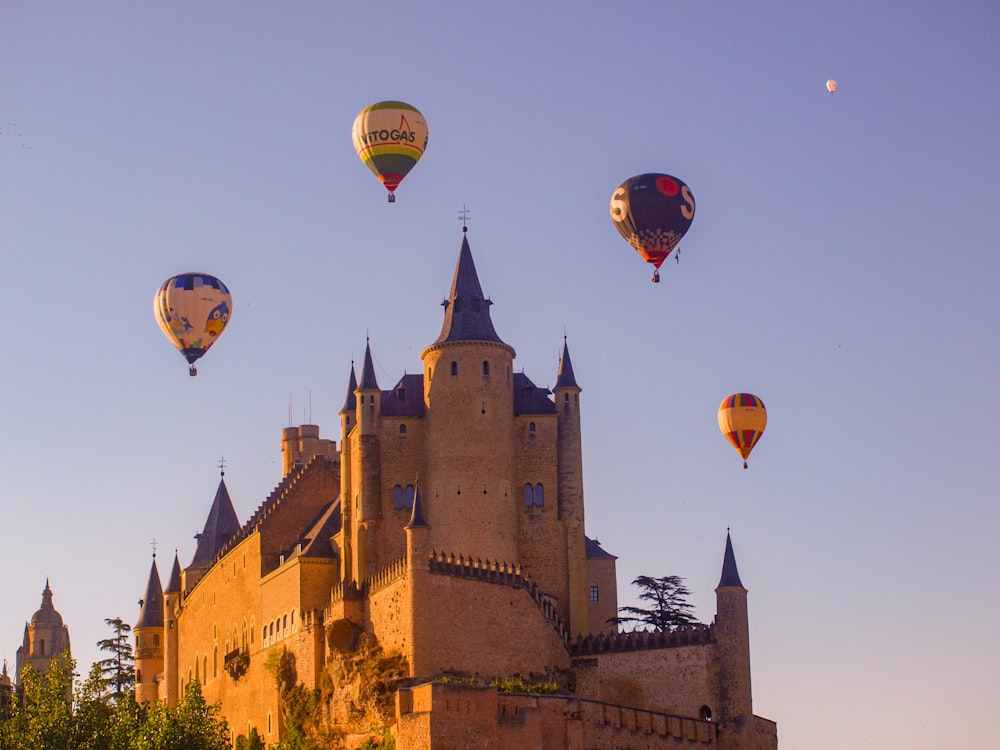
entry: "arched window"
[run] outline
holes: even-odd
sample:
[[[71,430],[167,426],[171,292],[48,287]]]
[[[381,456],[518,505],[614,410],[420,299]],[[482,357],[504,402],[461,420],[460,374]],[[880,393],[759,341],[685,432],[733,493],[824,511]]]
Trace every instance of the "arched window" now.
[[[530,422],[528,428],[529,434],[533,436],[536,432],[536,425],[534,422]]]
[[[269,735],[272,733],[272,716],[270,710],[267,715],[267,731]]]
[[[45,654],[45,643],[44,639],[40,639],[39,642],[39,654],[44,656]]]
[[[142,683],[141,670],[137,669],[136,672],[136,677],[135,679],[136,683],[140,684]]]
[[[208,680],[208,673],[207,654],[203,658],[203,669],[204,681],[207,682]]]
[[[409,508],[413,508],[415,493],[415,489],[413,485],[407,485],[405,490],[404,501],[404,507]]]
[[[218,677],[218,647],[214,645],[213,652],[213,678]]]
[[[535,484],[527,483],[524,487],[524,503],[526,507],[544,507],[544,489],[541,483]]]
[[[399,434],[403,435],[407,434],[407,428],[406,424],[401,423],[399,426]]]
[[[286,614],[283,618],[283,624],[282,628],[283,632],[283,635],[287,636],[288,620],[288,615]]]
[[[452,361],[451,364],[451,375],[453,376],[457,376],[458,370],[458,365],[457,361]]]
[[[699,716],[701,720],[706,721],[712,721],[712,711],[710,707],[704,704],[699,711]]]
[[[482,363],[482,373],[485,377],[489,375],[489,362],[485,360]]]

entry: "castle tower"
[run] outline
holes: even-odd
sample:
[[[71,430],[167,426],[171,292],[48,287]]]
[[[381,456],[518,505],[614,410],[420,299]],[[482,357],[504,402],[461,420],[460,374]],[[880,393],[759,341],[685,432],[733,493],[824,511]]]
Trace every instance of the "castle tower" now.
[[[430,534],[431,530],[424,516],[420,488],[416,485],[414,493],[414,501],[410,519],[405,528],[407,568],[410,579],[410,589],[413,602],[425,602],[431,600],[429,576]],[[419,607],[411,605],[408,609],[410,636],[408,640],[409,652],[405,655],[413,675],[427,674],[428,668],[426,664],[426,650],[417,648],[417,644],[422,644],[431,633],[423,632],[428,629],[424,622],[423,613]]]
[[[357,423],[357,381],[353,359],[344,404],[340,411],[341,423],[341,489],[342,527],[345,531],[340,551],[341,567],[341,580],[346,581],[354,581],[353,551],[354,547],[350,532],[354,516],[351,511],[351,504],[353,481],[353,441],[349,437]]]
[[[53,595],[47,579],[40,607],[25,626],[23,642],[16,652],[16,669],[15,680],[19,685],[21,672],[26,666],[30,666],[41,675],[46,673],[53,658],[61,658],[70,651],[70,640],[68,627],[64,625],[62,617],[53,607]]]
[[[163,619],[163,637],[164,651],[163,655],[164,687],[164,698],[168,706],[172,707],[176,705],[178,698],[178,656],[179,650],[177,620],[177,615],[181,598],[181,569],[176,551],[175,557],[167,586],[163,593],[164,606]]]
[[[381,519],[381,457],[379,424],[381,393],[377,380],[369,342],[367,342],[360,378],[355,390],[356,408],[356,437],[351,450],[350,483],[345,485],[347,489],[342,501],[342,507],[350,506],[344,517],[351,516],[345,527],[350,530],[352,559],[351,563],[352,579],[359,584],[372,572],[369,567],[379,559],[376,547],[378,526]]]
[[[164,670],[164,606],[162,590],[154,553],[145,593],[141,600],[139,617],[133,629],[135,636],[135,697],[139,703],[155,701],[158,697],[157,678]]]
[[[304,466],[316,455],[325,455],[332,456],[336,450],[336,445],[334,441],[320,438],[320,429],[318,425],[305,424],[298,426],[291,426],[282,430],[281,446],[283,466],[283,476],[290,474],[294,469]]]
[[[717,601],[716,630],[719,668],[717,674],[719,750],[753,750],[751,683],[747,592],[740,579],[730,536],[728,530],[721,577],[716,592]]]
[[[196,535],[197,547],[191,563],[184,571],[183,586],[185,591],[191,591],[207,570],[211,567],[216,556],[227,541],[240,531],[240,525],[227,489],[223,473],[202,533]]]
[[[492,302],[484,297],[466,235],[463,240],[448,300],[444,301],[445,315],[439,339],[422,351],[425,412],[425,474],[421,474],[425,511],[432,526],[431,541],[434,549],[474,554],[485,559],[517,561],[517,494],[514,490],[515,473],[512,369],[515,350],[496,335],[488,310]]]
[[[565,336],[554,392],[556,408],[558,412],[557,449],[559,518],[565,526],[568,563],[569,613],[569,627],[572,634],[586,634],[590,632],[586,544],[584,515],[582,446],[580,410],[580,388],[576,382]]]

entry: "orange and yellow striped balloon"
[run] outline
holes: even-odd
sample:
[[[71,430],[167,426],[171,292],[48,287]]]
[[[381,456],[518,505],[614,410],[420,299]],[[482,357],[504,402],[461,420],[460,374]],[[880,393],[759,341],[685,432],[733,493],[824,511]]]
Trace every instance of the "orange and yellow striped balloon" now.
[[[763,402],[758,396],[748,393],[737,393],[726,397],[720,405],[718,412],[718,423],[722,433],[744,460],[744,469],[748,466],[747,461],[751,452],[764,432],[767,421],[767,413]]]

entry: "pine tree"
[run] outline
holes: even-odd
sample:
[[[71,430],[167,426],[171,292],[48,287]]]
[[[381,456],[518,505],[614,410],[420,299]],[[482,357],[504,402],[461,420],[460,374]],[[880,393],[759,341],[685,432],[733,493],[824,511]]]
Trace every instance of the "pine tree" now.
[[[105,693],[113,696],[118,701],[126,689],[134,689],[135,679],[135,662],[131,636],[132,627],[119,617],[105,619],[105,623],[115,632],[112,637],[98,641],[97,645],[102,652],[107,653],[107,657],[97,662],[105,685]]]
[[[608,622],[616,624],[633,623],[652,627],[656,631],[667,631],[674,626],[692,624],[696,622],[692,612],[693,606],[686,600],[690,593],[683,582],[683,577],[675,576],[652,577],[643,575],[633,579],[632,584],[639,587],[642,591],[638,597],[641,601],[652,603],[650,608],[630,607],[620,607],[619,612],[628,615],[610,618]]]

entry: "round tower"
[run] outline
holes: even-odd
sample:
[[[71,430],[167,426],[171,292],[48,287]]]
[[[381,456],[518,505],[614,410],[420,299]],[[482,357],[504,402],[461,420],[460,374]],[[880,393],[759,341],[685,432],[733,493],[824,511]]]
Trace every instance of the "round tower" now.
[[[135,641],[135,697],[139,703],[156,701],[158,697],[157,676],[164,672],[164,617],[163,594],[154,554],[144,598],[140,601],[140,613],[134,629]]]
[[[587,634],[590,628],[583,488],[582,438],[580,411],[580,388],[576,382],[565,336],[560,358],[557,379],[553,390],[557,412],[558,519],[564,524],[567,542],[569,603],[569,627],[572,634]]]
[[[168,706],[172,707],[176,705],[179,695],[179,672],[178,668],[179,660],[178,656],[179,652],[177,614],[182,594],[181,569],[176,551],[175,558],[167,586],[163,593],[164,605],[164,634],[163,638],[164,648],[164,698]]]
[[[490,302],[482,292],[467,240],[464,236],[449,297],[444,303],[445,317],[440,337],[422,352],[425,408],[425,453],[424,510],[432,527],[431,544],[436,550],[476,555],[480,558],[513,562],[517,561],[517,517],[516,510],[512,370],[515,351],[495,333],[489,314]]]
[[[717,680],[719,741],[719,750],[749,750],[753,747],[752,706],[747,592],[740,579],[728,530],[722,573],[716,592],[717,599],[716,628],[718,666]]]

